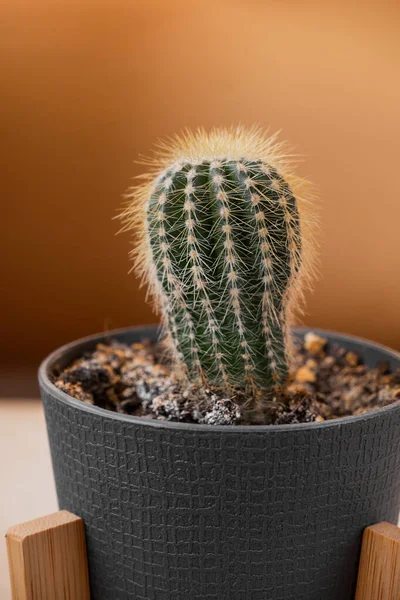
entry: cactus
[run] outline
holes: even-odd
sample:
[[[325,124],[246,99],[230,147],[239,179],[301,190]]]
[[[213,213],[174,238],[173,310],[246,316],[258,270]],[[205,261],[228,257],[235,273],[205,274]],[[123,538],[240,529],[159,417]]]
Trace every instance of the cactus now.
[[[304,214],[308,203],[300,192],[304,184],[290,172],[290,160],[285,153],[285,145],[277,142],[276,135],[266,139],[258,129],[214,130],[208,134],[202,130],[177,137],[163,145],[144,184],[133,190],[123,215],[126,228],[134,228],[141,238],[134,257],[139,271],[150,285],[150,289],[162,314],[164,327],[175,362],[192,381],[200,378],[205,385],[218,385],[230,393],[238,387],[259,395],[284,383],[287,376],[291,353],[289,324],[302,296],[302,282],[310,276],[310,217]]]

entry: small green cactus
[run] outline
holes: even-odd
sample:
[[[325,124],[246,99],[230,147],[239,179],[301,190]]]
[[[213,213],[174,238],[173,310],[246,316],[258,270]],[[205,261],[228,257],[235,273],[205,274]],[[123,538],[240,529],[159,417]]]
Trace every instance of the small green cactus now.
[[[298,305],[301,281],[309,274],[309,218],[304,218],[305,201],[298,195],[300,181],[289,172],[287,159],[283,155],[283,145],[276,142],[276,137],[266,139],[256,128],[249,131],[240,128],[229,130],[215,130],[208,134],[203,131],[173,139],[171,147],[166,146],[146,184],[135,191],[123,215],[128,228],[136,227],[141,237],[137,259],[139,270],[149,283],[163,318],[163,322],[176,365],[181,367],[192,380],[199,378],[207,385],[217,385],[231,393],[234,388],[241,387],[253,394],[272,389],[286,380],[291,352],[289,328],[294,308]]]

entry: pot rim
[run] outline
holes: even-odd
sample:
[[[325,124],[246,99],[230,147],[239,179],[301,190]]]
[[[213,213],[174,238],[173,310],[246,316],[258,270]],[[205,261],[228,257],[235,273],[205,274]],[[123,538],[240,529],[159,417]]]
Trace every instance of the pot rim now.
[[[94,405],[88,404],[71,396],[57,388],[50,379],[49,374],[50,369],[65,353],[82,344],[98,341],[102,338],[116,336],[129,331],[142,331],[147,328],[155,328],[158,324],[149,324],[140,326],[120,328],[83,337],[60,347],[47,356],[42,362],[38,371],[39,386],[56,399],[64,404],[81,411],[101,417],[138,425],[166,429],[205,432],[212,432],[237,433],[242,432],[253,433],[305,431],[311,429],[322,429],[345,426],[376,418],[382,415],[400,408],[400,399],[384,407],[371,410],[363,414],[337,418],[320,422],[302,423],[279,425],[214,425],[190,423],[184,423],[164,420],[148,419],[141,417],[113,412]],[[348,341],[353,340],[375,348],[400,361],[400,353],[383,345],[358,336],[343,334],[328,330],[311,327],[296,326],[293,329],[300,333],[311,331],[320,335],[332,335]]]

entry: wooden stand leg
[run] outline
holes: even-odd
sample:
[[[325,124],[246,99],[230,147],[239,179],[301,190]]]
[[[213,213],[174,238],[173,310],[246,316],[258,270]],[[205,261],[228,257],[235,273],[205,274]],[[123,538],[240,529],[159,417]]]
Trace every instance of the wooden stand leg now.
[[[389,523],[383,522],[367,528],[364,532],[362,545],[356,595],[355,600],[400,600],[400,529]]]
[[[12,596],[13,600],[90,600],[86,550],[83,520],[66,511],[60,511],[38,519],[12,527],[7,531],[6,538],[10,573]]]

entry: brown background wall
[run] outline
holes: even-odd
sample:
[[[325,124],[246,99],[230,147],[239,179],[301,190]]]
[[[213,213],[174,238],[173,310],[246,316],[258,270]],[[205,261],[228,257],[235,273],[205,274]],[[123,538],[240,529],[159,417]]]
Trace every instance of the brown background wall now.
[[[376,1],[365,3],[240,0],[165,1],[99,0],[10,0],[2,5],[1,58],[2,147],[0,153],[2,190],[1,264],[1,350],[3,364],[34,364],[56,345],[98,330],[155,320],[133,276],[128,276],[128,236],[113,237],[118,227],[111,219],[121,202],[121,195],[141,168],[133,163],[140,153],[148,154],[154,140],[188,126],[256,122],[282,132],[307,158],[299,171],[317,184],[321,201],[321,277],[308,303],[306,323],[360,334],[400,348],[400,184],[399,167],[400,45],[398,40],[400,8],[395,3]]]

